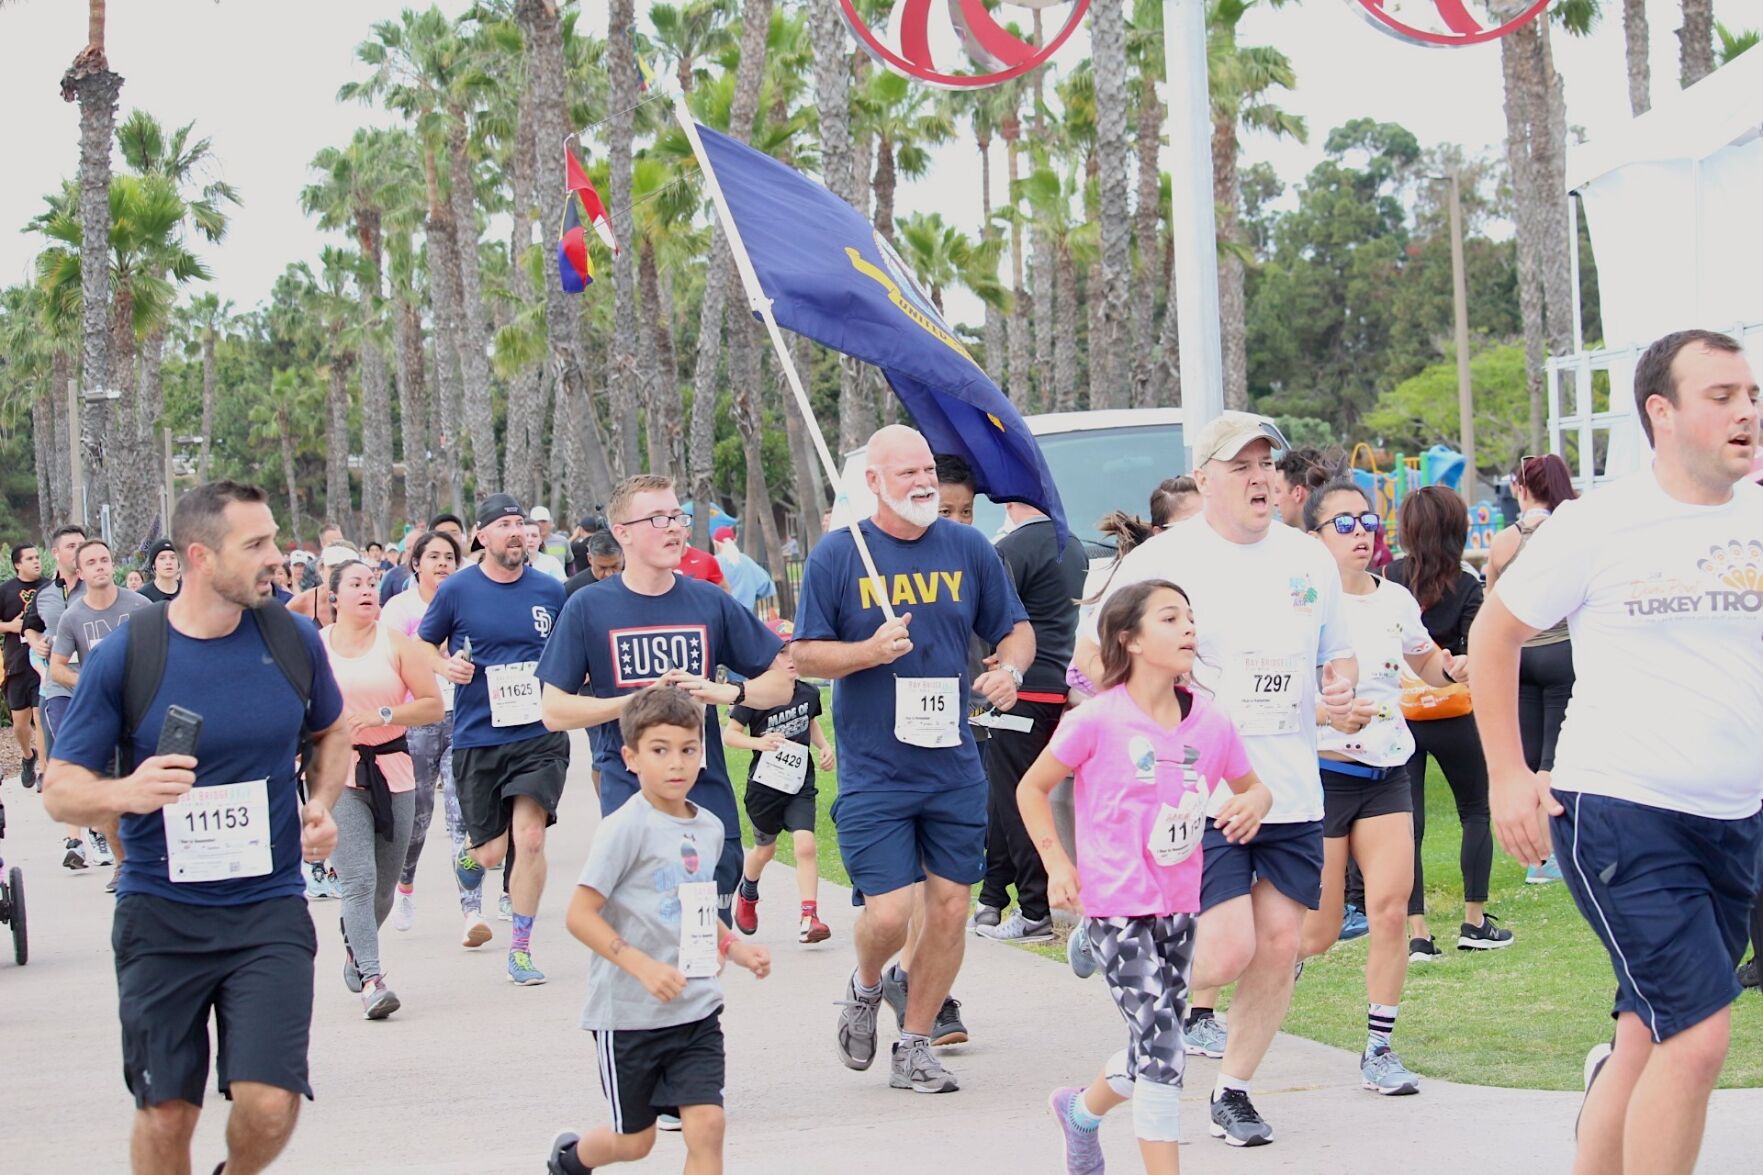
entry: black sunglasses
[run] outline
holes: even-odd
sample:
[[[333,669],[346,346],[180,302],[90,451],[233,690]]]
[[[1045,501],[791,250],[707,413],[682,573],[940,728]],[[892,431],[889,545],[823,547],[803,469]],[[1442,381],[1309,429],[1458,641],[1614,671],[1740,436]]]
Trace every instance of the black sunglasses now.
[[[1362,527],[1368,533],[1375,533],[1381,528],[1381,516],[1372,510],[1360,513],[1342,512],[1325,521],[1332,524],[1337,533],[1344,535],[1351,534],[1356,524]]]

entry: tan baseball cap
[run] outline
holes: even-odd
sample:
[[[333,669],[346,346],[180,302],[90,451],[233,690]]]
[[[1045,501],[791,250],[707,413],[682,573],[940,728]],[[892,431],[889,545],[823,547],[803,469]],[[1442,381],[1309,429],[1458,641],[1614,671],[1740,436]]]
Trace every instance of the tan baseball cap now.
[[[1195,439],[1193,462],[1196,469],[1212,460],[1232,460],[1253,440],[1267,439],[1275,450],[1290,449],[1290,444],[1270,419],[1259,414],[1227,410],[1206,424]]]

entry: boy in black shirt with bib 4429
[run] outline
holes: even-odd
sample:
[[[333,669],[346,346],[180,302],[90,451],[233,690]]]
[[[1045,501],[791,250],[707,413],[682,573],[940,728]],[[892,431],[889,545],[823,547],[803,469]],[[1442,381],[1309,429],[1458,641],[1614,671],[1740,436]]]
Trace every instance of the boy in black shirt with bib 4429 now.
[[[836,768],[835,752],[816,720],[822,711],[820,692],[815,686],[797,680],[790,701],[781,706],[759,711],[740,704],[730,708],[723,736],[724,745],[754,751],[744,805],[754,830],[754,847],[747,851],[734,905],[734,924],[748,936],[757,932],[758,877],[775,856],[777,836],[787,829],[792,835],[801,900],[800,943],[819,943],[830,937],[830,929],[818,918],[816,841],[817,799],[815,768],[828,773]],[[787,642],[777,661],[795,675],[788,643],[794,629],[788,620],[774,620],[767,626]]]

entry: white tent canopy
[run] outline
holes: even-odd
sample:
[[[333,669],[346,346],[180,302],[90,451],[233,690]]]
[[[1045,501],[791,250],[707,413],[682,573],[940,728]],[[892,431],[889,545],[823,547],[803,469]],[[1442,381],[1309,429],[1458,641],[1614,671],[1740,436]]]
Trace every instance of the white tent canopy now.
[[[1556,413],[1550,428],[1559,449],[1564,434],[1579,429],[1582,473],[1613,476],[1639,466],[1648,451],[1634,415],[1632,364],[1641,349],[1662,334],[1692,326],[1763,334],[1763,225],[1759,224],[1758,199],[1763,190],[1763,50],[1745,53],[1689,89],[1669,96],[1616,134],[1571,150],[1568,162],[1569,188],[1582,197],[1596,256],[1605,351],[1551,361],[1551,387],[1557,392],[1559,375],[1574,376],[1575,403]],[[1590,369],[1609,371],[1609,411],[1592,412]],[[1603,470],[1593,470],[1588,442],[1593,429],[1609,429],[1609,454]]]

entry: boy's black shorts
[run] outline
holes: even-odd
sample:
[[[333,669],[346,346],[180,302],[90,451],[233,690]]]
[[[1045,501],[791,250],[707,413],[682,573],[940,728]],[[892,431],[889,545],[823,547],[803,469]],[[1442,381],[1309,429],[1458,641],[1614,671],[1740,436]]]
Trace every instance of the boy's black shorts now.
[[[702,1019],[679,1025],[653,1029],[595,1030],[601,1084],[611,1109],[613,1130],[620,1134],[639,1134],[651,1127],[661,1112],[678,1115],[680,1106],[723,1105],[726,1061],[719,1009]]]

